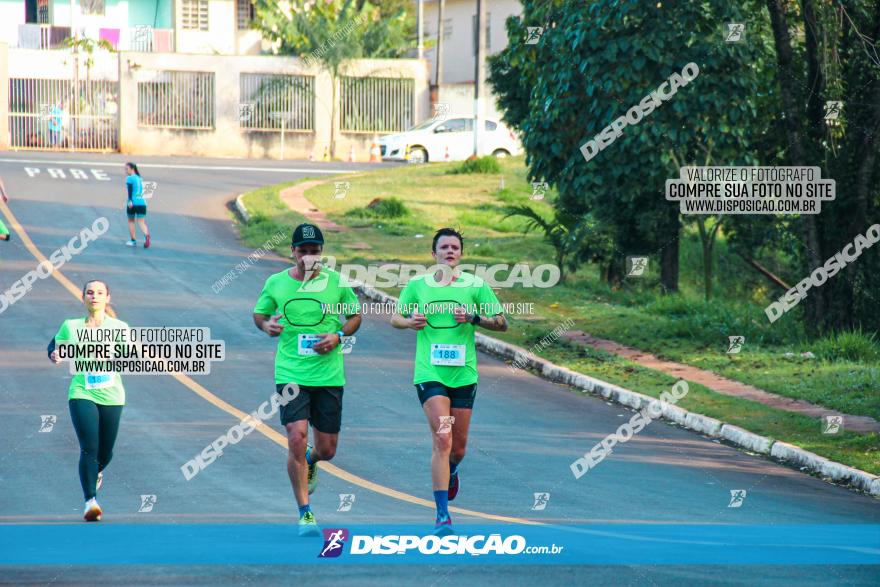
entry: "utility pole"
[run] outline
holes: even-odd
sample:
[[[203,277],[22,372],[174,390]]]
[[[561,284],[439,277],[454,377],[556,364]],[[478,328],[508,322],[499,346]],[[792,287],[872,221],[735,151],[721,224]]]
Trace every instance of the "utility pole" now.
[[[435,81],[435,86],[437,86],[439,96],[439,88],[442,78],[443,54],[444,23],[445,7],[445,0],[439,0],[438,19],[438,32],[436,50]]]
[[[484,123],[483,104],[485,77],[485,69],[484,65],[486,49],[486,8],[487,0],[477,0],[476,29],[475,82],[474,119],[474,157],[480,156],[480,149]]]
[[[417,17],[418,21],[417,25],[418,37],[418,59],[421,60],[424,56],[424,44],[423,40],[424,36],[423,11],[423,0],[417,0]]]

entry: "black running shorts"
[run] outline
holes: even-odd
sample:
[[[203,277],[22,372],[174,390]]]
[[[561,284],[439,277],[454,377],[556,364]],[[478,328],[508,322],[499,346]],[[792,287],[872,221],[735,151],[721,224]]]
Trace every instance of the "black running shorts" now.
[[[285,405],[281,407],[280,416],[282,425],[301,420],[308,420],[315,429],[321,432],[331,434],[338,434],[341,428],[343,386],[299,386],[300,392],[297,397]],[[280,395],[287,384],[276,384],[276,390]]]
[[[415,385],[420,400],[423,405],[430,397],[441,395],[449,398],[451,403],[452,408],[472,409],[477,388],[477,383],[459,387],[449,387],[439,382],[433,381],[420,383]]]

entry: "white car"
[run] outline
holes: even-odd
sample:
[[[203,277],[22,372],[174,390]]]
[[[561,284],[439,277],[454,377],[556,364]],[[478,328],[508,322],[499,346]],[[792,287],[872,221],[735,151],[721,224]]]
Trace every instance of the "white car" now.
[[[414,163],[454,161],[465,160],[473,154],[474,134],[474,118],[451,118],[445,120],[431,119],[416,126],[405,132],[381,137],[379,141],[382,159],[388,161],[408,161]],[[512,131],[497,120],[484,119],[486,132],[482,136],[482,154],[491,154],[498,157],[516,155],[521,152],[521,145]]]

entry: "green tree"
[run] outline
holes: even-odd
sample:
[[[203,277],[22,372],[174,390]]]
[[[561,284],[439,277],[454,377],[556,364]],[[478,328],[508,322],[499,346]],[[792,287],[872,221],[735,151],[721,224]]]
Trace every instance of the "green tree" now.
[[[551,182],[560,194],[559,205],[571,215],[589,214],[612,227],[617,253],[605,273],[612,282],[621,279],[625,255],[653,251],[660,260],[662,285],[667,292],[678,289],[679,234],[681,222],[677,204],[664,200],[665,179],[679,177],[674,158],[694,164],[711,144],[716,165],[756,165],[750,147],[760,115],[755,102],[761,70],[761,43],[724,43],[724,22],[754,22],[746,7],[732,6],[722,0],[646,4],[637,0],[599,0],[594,2],[525,0],[522,19],[507,19],[509,46],[490,60],[491,82],[508,123],[520,131],[527,154],[530,176]],[[644,99],[663,82],[690,62],[698,64],[700,75],[636,123],[628,126],[612,144],[587,161],[579,148]],[[538,44],[525,44],[527,26],[545,27]]]
[[[676,161],[701,165],[710,148],[714,165],[807,165],[820,167],[823,177],[836,180],[836,201],[823,203],[821,215],[724,216],[721,230],[690,217],[701,234],[706,292],[711,291],[711,256],[715,235],[722,230],[734,251],[778,286],[802,280],[880,219],[880,3],[876,0],[746,0],[739,6],[726,6],[717,1],[644,3],[627,0],[599,0],[585,4],[568,0],[524,1],[523,20],[508,20],[509,47],[491,61],[491,80],[505,113],[505,120],[522,132],[531,176],[552,182],[560,194],[560,205],[570,212],[585,210],[613,226],[618,250],[662,247],[662,281],[673,290],[677,259],[677,215],[661,205],[662,179],[675,175]],[[880,331],[880,255],[864,254],[801,301],[808,332],[818,333],[862,328],[868,332]],[[628,126],[621,137],[586,163],[575,150],[638,100],[646,89],[689,60],[700,64],[701,75],[636,126]],[[729,22],[745,23],[745,43],[718,43],[723,24]],[[539,44],[525,45],[525,25],[546,27]],[[827,101],[842,101],[840,119],[831,123],[824,118]],[[763,250],[774,254],[768,270],[756,261]]]
[[[263,37],[277,43],[278,54],[298,56],[310,64],[316,64],[330,75],[332,86],[330,153],[335,157],[337,100],[339,79],[350,61],[359,58],[396,58],[404,56],[411,47],[412,24],[406,6],[396,0],[382,9],[364,1],[344,0],[291,0],[290,5],[271,0],[256,0],[254,27],[262,32]]]
[[[588,261],[595,262],[602,262],[609,258],[613,249],[613,240],[607,229],[588,215],[577,217],[556,208],[553,219],[547,219],[529,205],[514,205],[506,208],[505,219],[509,217],[520,217],[526,221],[525,232],[542,231],[544,240],[554,248],[556,264],[560,271],[560,279],[564,280],[568,271],[574,273],[580,264]]]
[[[71,49],[73,56],[73,94],[69,99],[70,115],[82,115],[91,105],[89,100],[92,96],[91,77],[91,70],[94,64],[93,56],[96,50],[104,50],[110,53],[116,52],[114,48],[106,39],[97,40],[87,37],[74,36],[66,38],[60,46]],[[81,54],[84,58],[83,63],[86,73],[85,84],[80,79],[80,62]],[[75,128],[80,122],[74,117],[71,121],[71,127]],[[76,137],[76,129],[71,135]]]
[[[809,274],[874,224],[880,222],[880,141],[877,136],[880,126],[880,2],[864,0],[843,1],[803,0],[798,4],[774,0],[766,0],[767,17],[772,27],[776,67],[774,83],[778,88],[778,101],[773,109],[780,123],[778,164],[820,166],[823,176],[836,179],[836,200],[823,203],[821,216],[803,215],[797,222],[799,264],[796,282]],[[861,328],[870,332],[880,330],[880,293],[880,256],[872,253],[861,256],[821,286],[812,288],[803,304],[808,329],[815,333]],[[826,101],[839,101],[844,104],[839,119],[832,123],[825,120]]]

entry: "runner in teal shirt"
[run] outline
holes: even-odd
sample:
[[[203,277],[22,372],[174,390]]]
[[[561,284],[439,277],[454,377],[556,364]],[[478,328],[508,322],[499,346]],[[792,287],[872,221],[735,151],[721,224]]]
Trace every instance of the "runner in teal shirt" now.
[[[145,217],[147,213],[147,206],[146,201],[143,196],[143,184],[136,163],[128,162],[125,167],[126,175],[127,204],[126,211],[128,219],[128,223],[130,239],[126,244],[133,247],[137,246],[135,227],[136,219],[145,237],[144,248],[149,248],[151,244],[150,233],[145,221]]]

